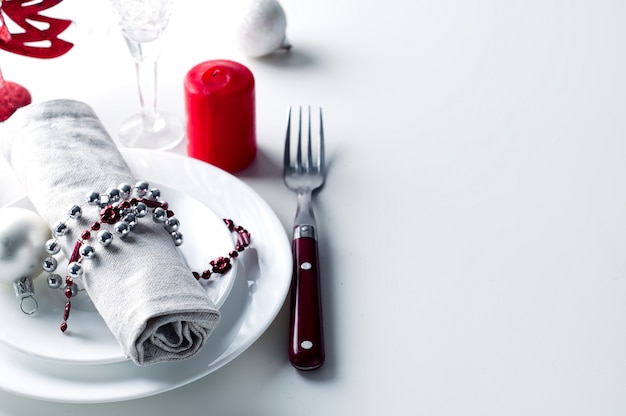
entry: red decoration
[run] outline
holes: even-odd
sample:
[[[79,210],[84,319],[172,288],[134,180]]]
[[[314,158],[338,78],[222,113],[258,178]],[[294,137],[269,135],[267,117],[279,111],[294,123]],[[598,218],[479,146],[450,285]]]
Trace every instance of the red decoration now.
[[[5,17],[0,14],[0,48],[10,52],[27,56],[45,59],[53,58],[63,55],[72,48],[73,44],[57,37],[70,26],[71,21],[43,16],[41,12],[58,4],[63,0],[45,0],[35,3],[31,0],[5,0],[0,3],[0,12],[24,30],[22,33],[10,33],[5,23]],[[32,22],[40,23],[41,28],[36,26]]]
[[[0,48],[12,53],[44,59],[54,58],[62,55],[69,51],[74,45],[57,37],[71,24],[70,20],[51,18],[39,14],[59,3],[63,0],[42,0],[38,2],[31,0],[0,0]],[[7,120],[17,109],[31,103],[31,96],[27,89],[18,84],[5,81],[0,71],[0,122]],[[20,33],[11,33],[7,26],[5,16],[22,29]],[[37,27],[32,23],[38,23]]]

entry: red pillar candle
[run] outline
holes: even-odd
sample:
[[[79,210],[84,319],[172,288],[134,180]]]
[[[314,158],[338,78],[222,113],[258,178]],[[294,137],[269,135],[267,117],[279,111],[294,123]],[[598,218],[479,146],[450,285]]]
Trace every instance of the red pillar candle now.
[[[254,77],[248,68],[236,62],[225,60],[213,60],[201,63],[193,67],[186,75],[184,83],[185,91],[185,102],[187,119],[188,155],[207,162],[232,173],[247,167],[255,158],[257,150],[256,140]]]

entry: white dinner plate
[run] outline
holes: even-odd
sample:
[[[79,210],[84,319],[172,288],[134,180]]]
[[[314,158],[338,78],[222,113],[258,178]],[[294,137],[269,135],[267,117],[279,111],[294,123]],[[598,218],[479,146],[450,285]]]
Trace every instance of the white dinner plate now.
[[[38,310],[30,316],[22,313],[12,287],[6,285],[0,288],[0,316],[4,317],[4,323],[0,328],[0,342],[28,354],[47,359],[76,364],[99,364],[123,361],[127,359],[118,343],[86,294],[82,292],[73,299],[68,332],[62,333],[59,328],[66,299],[62,291],[47,288],[45,272],[35,279],[35,298],[38,304]],[[226,256],[234,247],[233,237],[221,218],[214,213],[209,207],[191,196],[166,185],[152,181],[150,177],[141,180],[150,180],[150,185],[161,189],[163,197],[181,220],[181,231],[184,236],[184,244],[179,248],[191,269],[201,272],[208,267],[208,262],[220,256]],[[233,262],[233,270],[222,276],[216,275],[209,281],[199,280],[218,308],[222,306],[234,284],[237,262]],[[23,197],[8,205],[34,210],[33,205],[27,197]],[[67,264],[66,258],[59,264],[59,270],[63,270]]]
[[[139,367],[129,361],[104,364],[92,364],[74,365],[34,356],[0,344],[0,366],[4,375],[0,378],[0,389],[23,396],[43,400],[65,402],[87,403],[121,401],[153,395],[182,386],[214,372],[237,357],[253,344],[271,324],[284,303],[291,281],[291,249],[284,228],[269,206],[253,190],[233,176],[219,169],[195,159],[164,152],[126,149],[122,151],[136,178],[147,178],[191,196],[207,206],[220,217],[230,218],[250,231],[253,243],[239,258],[233,286],[221,309],[222,321],[196,356],[183,361]],[[185,220],[181,217],[181,225],[185,227]]]

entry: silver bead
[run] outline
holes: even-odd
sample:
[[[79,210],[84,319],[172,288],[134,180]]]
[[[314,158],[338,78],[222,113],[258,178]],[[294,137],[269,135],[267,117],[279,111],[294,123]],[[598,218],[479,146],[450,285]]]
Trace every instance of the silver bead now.
[[[167,231],[171,233],[178,230],[180,225],[180,221],[175,217],[170,217],[165,220],[164,226]]]
[[[50,273],[55,271],[58,265],[58,264],[57,260],[53,257],[48,257],[42,261],[42,269],[46,272]]]
[[[141,218],[147,215],[148,209],[147,205],[146,204],[142,202],[138,202],[135,207],[135,213],[136,217]]]
[[[111,243],[113,239],[113,235],[110,231],[106,230],[102,230],[98,232],[97,237],[97,241],[103,246],[107,246]]]
[[[152,215],[153,221],[159,223],[163,223],[167,218],[167,213],[164,209],[160,207],[156,207],[153,211]]]
[[[131,231],[130,226],[129,224],[123,221],[118,221],[114,226],[114,230],[116,234],[120,235],[120,237],[124,237],[128,235]]]
[[[83,273],[83,268],[81,264],[77,262],[70,262],[67,267],[68,275],[73,278],[77,278],[80,277]]]
[[[149,198],[153,200],[159,200],[161,196],[161,192],[160,189],[156,188],[152,188],[149,192]]]
[[[88,192],[86,196],[86,200],[89,205],[96,206],[100,205],[101,201],[101,197],[99,193],[94,191],[90,192]]]
[[[89,259],[93,258],[95,255],[95,250],[92,245],[87,244],[83,244],[80,249],[79,253],[82,258]]]
[[[140,197],[144,197],[148,194],[149,188],[149,183],[145,181],[138,181],[135,185],[135,191],[137,196]]]
[[[66,234],[68,230],[68,229],[67,225],[63,222],[62,221],[58,221],[58,222],[54,224],[53,228],[52,232],[53,230],[54,235],[58,236],[62,236]]]
[[[128,213],[123,217],[122,221],[127,223],[130,226],[131,230],[137,225],[138,221],[138,220],[135,214],[133,213]]]
[[[108,204],[113,204],[119,201],[121,197],[121,193],[119,189],[115,188],[110,188],[106,190],[106,195],[108,199]]]
[[[63,283],[63,278],[58,274],[49,274],[47,278],[47,283],[48,287],[52,289],[56,289],[60,288]]]
[[[183,244],[183,237],[182,233],[178,232],[179,231],[175,231],[171,233],[171,235],[172,239],[175,245],[175,246],[179,246]]]
[[[132,193],[132,188],[131,184],[123,183],[118,186],[118,188],[120,192],[120,197],[125,200],[129,199],[131,197]]]
[[[81,217],[82,215],[82,209],[81,207],[77,205],[73,205],[68,211],[68,216],[71,218],[76,219]]]
[[[56,239],[49,239],[45,244],[45,248],[46,252],[52,255],[54,255],[59,253],[61,248],[60,245]]]
[[[75,284],[74,284],[70,286],[70,296],[73,297],[77,296],[78,294],[78,290],[79,290],[77,285]]]

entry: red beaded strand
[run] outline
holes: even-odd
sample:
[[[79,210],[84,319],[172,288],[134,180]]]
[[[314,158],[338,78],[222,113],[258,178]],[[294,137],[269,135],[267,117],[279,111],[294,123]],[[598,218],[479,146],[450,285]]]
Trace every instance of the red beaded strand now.
[[[181,245],[183,241],[181,233],[177,231],[180,224],[173,211],[169,209],[168,203],[160,200],[160,192],[157,188],[149,189],[149,184],[143,180],[134,185],[138,196],[130,199],[131,185],[123,184],[118,188],[107,189],[108,202],[101,204],[100,194],[96,192],[88,193],[86,204],[100,206],[99,220],[91,224],[89,228],[83,231],[74,246],[69,260],[68,273],[65,279],[64,293],[67,299],[64,308],[63,321],[60,326],[62,332],[67,331],[71,305],[71,298],[77,294],[78,288],[74,279],[82,275],[82,260],[94,256],[94,250],[92,246],[85,243],[92,238],[92,232],[98,231],[97,240],[105,247],[110,244],[113,237],[109,231],[105,230],[99,231],[103,224],[115,225],[115,231],[123,237],[136,225],[137,219],[143,217],[147,208],[153,209],[153,221],[158,222],[165,222],[165,228],[170,234],[176,246]],[[232,262],[249,246],[251,238],[249,233],[243,226],[237,226],[231,219],[223,219],[229,231],[238,235],[234,250],[229,251],[228,256],[221,256],[209,262],[210,267],[201,273],[191,272],[196,279],[208,280],[215,274],[224,274],[232,269]],[[56,260],[49,258],[44,263],[44,270],[52,274],[56,268]],[[80,206],[74,205],[68,213],[68,218],[78,218],[83,214]],[[54,228],[55,234],[59,236],[64,235],[67,230],[67,225],[60,221]],[[53,256],[58,250],[47,248],[48,252]],[[132,219],[128,220],[131,215]]]
[[[209,280],[213,274],[226,274],[232,267],[231,259],[233,260],[250,245],[251,239],[251,234],[244,227],[236,225],[231,219],[222,219],[230,231],[238,234],[235,249],[228,253],[228,257],[221,256],[209,262],[210,268],[205,270],[201,273],[193,271],[192,274],[196,280]],[[67,275],[65,295],[67,299],[64,310],[63,321],[60,326],[61,331],[65,332],[68,327],[67,321],[70,313],[73,281],[71,277]],[[86,230],[81,234],[81,238],[76,242],[70,262],[75,261],[79,258],[79,250],[82,244],[91,238],[91,231],[98,231],[101,227],[100,222],[96,222],[91,225],[90,230]],[[104,223],[105,210],[112,207],[106,207],[102,211],[102,218]],[[174,216],[174,212],[167,210],[168,218]],[[106,215],[108,220],[113,212],[107,211]],[[155,206],[167,206],[166,202],[161,204],[152,204]],[[146,204],[146,199],[142,201]]]
[[[224,221],[230,231],[238,234],[237,242],[234,249],[228,255],[228,257],[221,256],[209,262],[210,268],[201,273],[193,272],[193,274],[196,280],[202,279],[207,280],[211,278],[213,274],[226,274],[232,267],[231,259],[233,260],[237,257],[239,253],[244,251],[249,246],[251,239],[250,233],[243,226],[236,226],[232,220],[228,219],[224,219]]]

